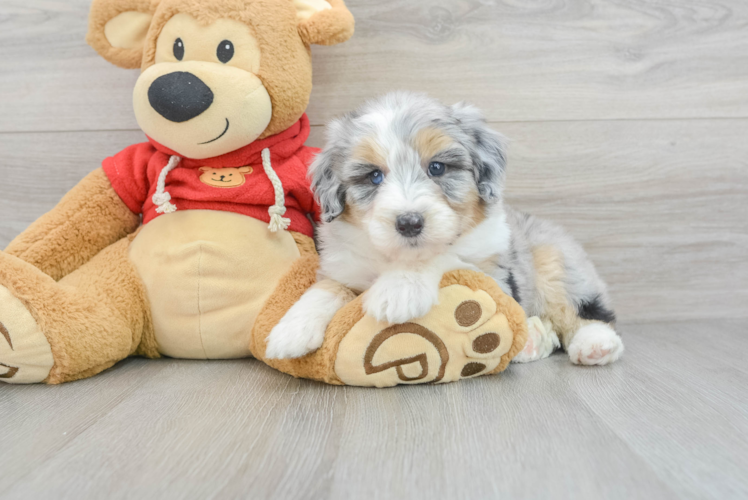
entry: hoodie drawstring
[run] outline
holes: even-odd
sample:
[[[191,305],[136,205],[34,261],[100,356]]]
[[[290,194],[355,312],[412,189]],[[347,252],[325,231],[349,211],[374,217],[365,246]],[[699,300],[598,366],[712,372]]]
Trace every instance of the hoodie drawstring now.
[[[275,204],[268,208],[268,212],[270,216],[269,230],[274,233],[280,230],[286,230],[290,226],[291,220],[283,217],[286,212],[284,192],[282,183],[277,174],[272,167],[269,148],[262,149],[262,156],[263,168],[273,187],[275,199]],[[167,175],[178,166],[181,160],[179,156],[174,155],[170,157],[169,162],[161,171],[158,178],[156,191],[152,198],[153,203],[157,206],[156,212],[166,214],[175,212],[177,208],[174,204],[170,203],[171,195],[165,189]]]
[[[283,186],[278,176],[272,167],[269,148],[262,149],[263,168],[271,183],[274,189],[275,199],[275,204],[269,208],[268,212],[271,218],[269,226],[269,230],[274,233],[280,230],[286,230],[290,225],[291,219],[281,217],[286,213],[285,200]]]
[[[179,156],[174,155],[170,157],[169,161],[165,167],[160,172],[157,183],[157,189],[152,198],[153,203],[157,205],[156,212],[165,214],[174,212],[178,209],[174,204],[170,203],[171,197],[169,193],[165,191],[166,176],[175,168],[176,168],[181,160]]]

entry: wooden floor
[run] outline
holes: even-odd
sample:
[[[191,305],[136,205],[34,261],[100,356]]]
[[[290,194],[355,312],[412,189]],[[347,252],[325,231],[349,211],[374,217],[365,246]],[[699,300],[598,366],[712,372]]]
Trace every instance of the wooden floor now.
[[[357,35],[343,46],[314,48],[315,86],[309,110],[313,130],[310,145],[323,145],[323,123],[375,95],[394,89],[424,90],[448,103],[467,99],[484,109],[490,124],[510,138],[508,200],[520,208],[561,223],[584,244],[611,289],[627,347],[623,360],[614,366],[588,369],[571,366],[563,354],[528,366],[511,366],[504,375],[448,385],[377,390],[330,387],[286,377],[253,360],[215,362],[129,360],[94,378],[58,387],[0,387],[0,499],[11,498],[413,498],[748,499],[748,228],[748,1],[734,0],[346,0],[357,20]],[[0,0],[0,249],[21,232],[106,157],[144,138],[133,117],[131,95],[138,72],[117,69],[99,58],[84,42],[90,0]]]
[[[327,386],[282,375],[254,360],[211,362],[130,360],[95,378],[61,386],[0,387],[1,451],[0,498],[161,498],[407,499],[566,498],[589,499],[748,499],[748,372],[744,358],[748,345],[745,321],[693,322],[622,326],[628,349],[622,362],[605,368],[574,368],[563,354],[531,365],[513,365],[502,375],[437,386],[420,386],[379,390]]]

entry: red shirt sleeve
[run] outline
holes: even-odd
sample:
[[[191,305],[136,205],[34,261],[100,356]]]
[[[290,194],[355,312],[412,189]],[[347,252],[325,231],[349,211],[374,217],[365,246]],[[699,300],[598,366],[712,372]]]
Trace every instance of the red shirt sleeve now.
[[[150,185],[148,177],[148,166],[150,160],[156,152],[155,148],[148,142],[130,146],[117,154],[104,160],[102,166],[115,191],[130,210],[136,214],[142,214],[143,206],[149,191]]]

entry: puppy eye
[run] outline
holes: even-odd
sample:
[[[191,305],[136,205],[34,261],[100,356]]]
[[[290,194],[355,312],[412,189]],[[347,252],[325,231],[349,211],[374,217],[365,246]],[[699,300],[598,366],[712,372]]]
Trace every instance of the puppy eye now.
[[[217,49],[217,56],[220,61],[225,64],[229,62],[233,58],[234,54],[234,47],[232,42],[228,40],[223,40],[219,45]]]
[[[177,38],[174,43],[173,48],[173,53],[176,59],[180,61],[182,61],[184,54],[185,49],[184,48],[184,44],[181,38]]]
[[[384,178],[384,173],[380,170],[375,170],[369,175],[371,182],[375,185],[379,185],[383,182]]]
[[[445,173],[446,169],[446,164],[439,162],[430,162],[428,170],[430,176],[436,177],[441,176]]]

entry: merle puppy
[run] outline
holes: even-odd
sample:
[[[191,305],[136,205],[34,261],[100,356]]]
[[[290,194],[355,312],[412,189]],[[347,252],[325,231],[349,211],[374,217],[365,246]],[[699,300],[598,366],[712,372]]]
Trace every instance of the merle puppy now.
[[[543,358],[562,345],[574,364],[601,365],[616,361],[623,352],[623,343],[613,327],[615,318],[605,286],[582,247],[558,225],[511,209],[503,203],[506,157],[503,137],[489,128],[478,109],[464,104],[446,106],[421,94],[393,93],[373,101],[329,125],[327,145],[309,171],[324,215],[319,229],[320,259],[319,281],[289,311],[268,337],[267,357],[290,358],[302,356],[322,345],[325,329],[337,311],[358,293],[365,291],[364,311],[380,321],[402,323],[426,314],[437,301],[439,281],[446,271],[471,268],[488,274],[523,306],[529,318],[529,341],[515,361],[525,362]]]

